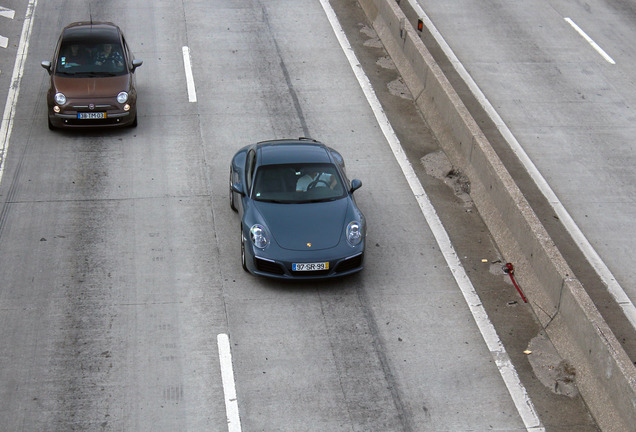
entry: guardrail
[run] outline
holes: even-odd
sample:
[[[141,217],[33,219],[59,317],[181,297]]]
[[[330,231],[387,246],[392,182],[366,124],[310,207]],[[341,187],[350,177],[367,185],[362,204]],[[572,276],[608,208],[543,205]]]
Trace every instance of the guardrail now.
[[[506,261],[515,263],[515,275],[522,285],[532,307],[559,354],[576,369],[576,385],[598,424],[604,431],[627,431],[636,429],[636,368],[572,271],[501,161],[403,12],[394,0],[358,0],[414,97],[416,103],[453,165],[469,177],[471,184],[471,196]]]

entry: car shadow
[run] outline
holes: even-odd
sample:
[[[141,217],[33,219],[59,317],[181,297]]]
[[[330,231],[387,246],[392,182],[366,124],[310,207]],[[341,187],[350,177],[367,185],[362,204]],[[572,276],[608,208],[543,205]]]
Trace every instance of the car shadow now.
[[[271,291],[280,292],[313,292],[317,291],[327,293],[332,293],[346,291],[350,289],[354,289],[362,285],[363,278],[361,272],[336,278],[329,279],[303,280],[271,279],[264,277],[257,277],[260,286]]]

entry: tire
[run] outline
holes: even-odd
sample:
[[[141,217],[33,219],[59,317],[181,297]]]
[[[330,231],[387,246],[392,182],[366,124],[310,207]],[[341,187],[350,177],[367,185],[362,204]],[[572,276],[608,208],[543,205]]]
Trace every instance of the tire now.
[[[138,118],[136,114],[134,120],[131,124],[130,127],[132,128],[136,128],[138,125]]]
[[[53,125],[50,119],[50,118],[47,117],[48,125],[48,129],[53,131],[54,130],[56,129]]]

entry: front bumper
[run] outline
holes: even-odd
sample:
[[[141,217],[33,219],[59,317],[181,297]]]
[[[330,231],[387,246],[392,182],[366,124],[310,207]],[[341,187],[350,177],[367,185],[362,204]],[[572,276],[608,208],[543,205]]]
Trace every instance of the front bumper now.
[[[289,259],[282,259],[261,255],[258,249],[255,255],[254,247],[249,247],[246,241],[246,264],[250,273],[257,275],[271,278],[288,279],[324,279],[340,277],[356,273],[360,271],[364,268],[364,243],[354,249],[348,250],[346,254],[338,253],[322,255],[313,255],[311,256],[300,254],[296,257]],[[325,270],[309,271],[293,271],[292,268],[293,263],[305,263],[308,262],[329,262],[329,269]]]
[[[128,111],[118,111],[106,112],[106,119],[78,119],[78,113],[74,112],[68,113],[64,112],[60,113],[49,112],[49,121],[52,126],[58,128],[76,128],[99,127],[127,126],[130,125],[136,120],[136,110],[132,109]]]

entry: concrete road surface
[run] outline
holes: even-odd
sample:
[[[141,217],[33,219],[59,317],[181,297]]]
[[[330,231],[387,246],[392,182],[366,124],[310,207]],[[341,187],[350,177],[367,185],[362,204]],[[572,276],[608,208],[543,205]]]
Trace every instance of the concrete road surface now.
[[[16,43],[0,53],[2,97],[7,94],[11,128],[3,142],[0,215],[0,416],[4,431],[69,430],[166,431],[441,431],[596,430],[579,396],[555,394],[522,351],[540,335],[536,321],[497,267],[497,253],[474,211],[440,180],[426,175],[418,159],[439,149],[410,101],[394,91],[399,80],[354,2],[333,2],[361,63],[352,65],[329,18],[330,4],[312,0],[274,1],[83,1],[49,2],[32,0],[15,8],[20,24],[33,20],[30,33],[21,38],[19,24],[10,37]],[[363,179],[363,187],[355,195],[369,222],[366,269],[358,275],[326,283],[283,283],[254,277],[242,271],[239,255],[239,221],[228,205],[229,159],[238,148],[253,141],[309,135],[337,148],[346,159],[350,177]],[[132,130],[48,131],[45,96],[49,78],[39,63],[50,58],[59,32],[69,22],[91,18],[119,23],[135,55],[145,62],[137,71],[139,126]],[[447,227],[465,267],[451,267],[409,184],[381,125],[385,109]],[[458,283],[457,272],[468,272],[490,315],[474,316],[482,304],[467,304]],[[355,74],[363,65],[385,108],[371,104]],[[501,348],[493,352],[481,334],[493,321],[501,338]],[[10,71],[16,55],[24,62],[17,96]],[[522,379],[512,388],[505,383],[518,374]]]

